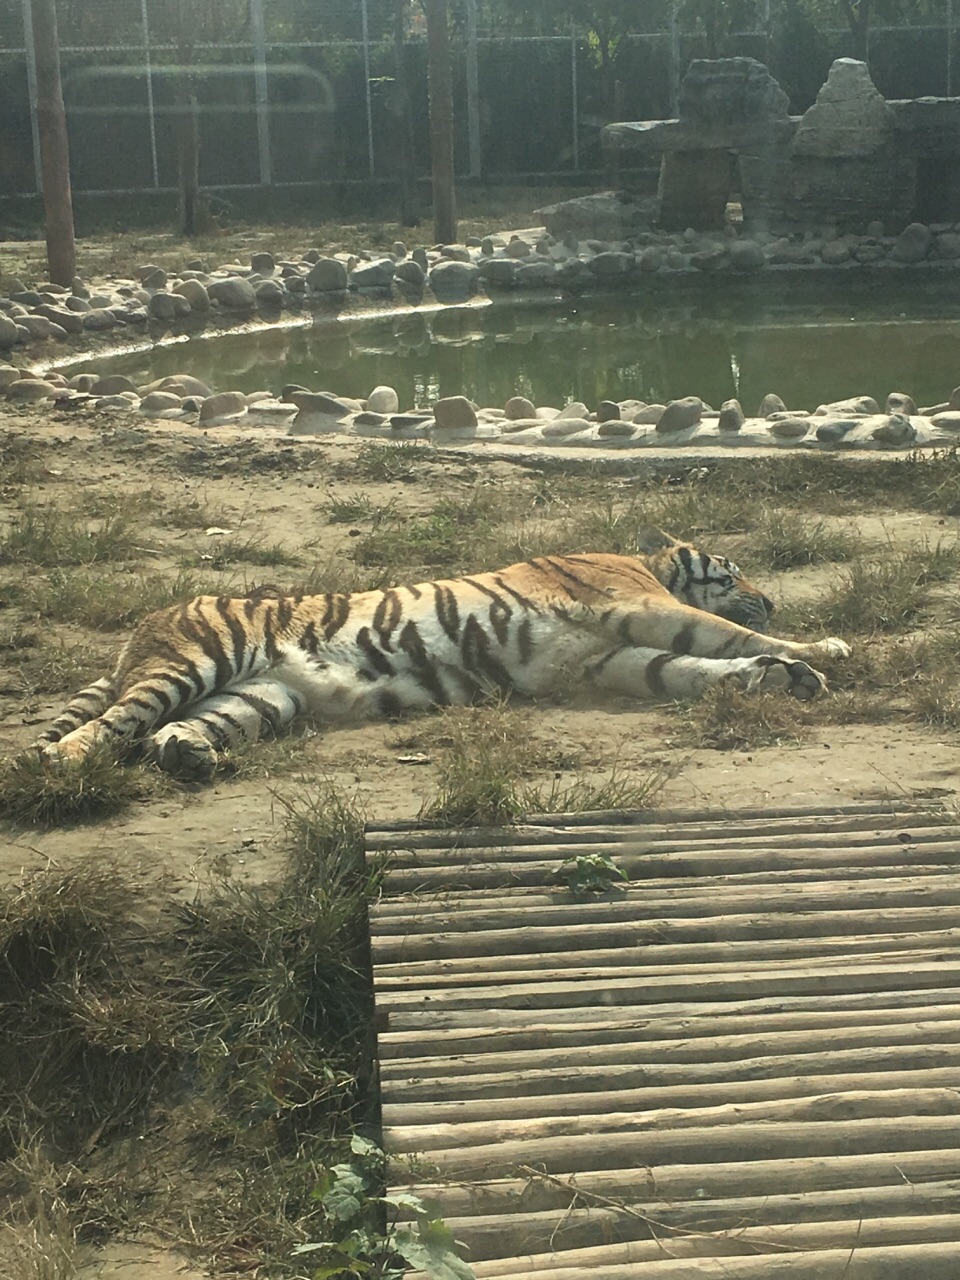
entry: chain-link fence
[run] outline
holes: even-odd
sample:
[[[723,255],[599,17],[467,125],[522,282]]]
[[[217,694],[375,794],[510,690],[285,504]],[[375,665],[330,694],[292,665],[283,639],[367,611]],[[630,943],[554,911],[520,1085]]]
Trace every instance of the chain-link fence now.
[[[79,192],[143,192],[175,189],[177,181],[176,125],[183,108],[183,70],[200,136],[200,182],[206,189],[364,182],[396,178],[403,164],[420,176],[430,173],[425,19],[415,0],[56,0],[74,189]],[[788,92],[795,112],[808,107],[834,58],[854,53],[847,30],[819,31],[797,0],[653,0],[627,31],[588,28],[562,16],[563,5],[512,4],[509,0],[452,0],[457,114],[457,166],[460,174],[490,180],[562,179],[601,168],[600,127],[611,119],[660,119],[674,115],[680,78],[694,57],[747,55],[766,62]],[[0,194],[28,194],[37,190],[39,165],[30,0],[0,0]],[[951,93],[958,43],[951,0],[931,0],[922,25],[876,28],[870,33],[869,62],[879,89],[889,98]]]

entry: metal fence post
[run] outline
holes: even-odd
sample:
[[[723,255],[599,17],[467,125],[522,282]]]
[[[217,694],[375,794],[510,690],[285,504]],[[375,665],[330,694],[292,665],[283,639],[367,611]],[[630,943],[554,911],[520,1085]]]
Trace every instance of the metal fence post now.
[[[375,159],[372,102],[368,12],[367,0],[361,0],[361,13],[363,56],[365,83],[365,93],[369,166],[371,179],[375,176]]]
[[[477,0],[466,0],[466,78],[469,155],[469,176],[474,179],[481,178],[481,150],[479,96],[478,40],[477,23]]]
[[[576,22],[571,20],[571,80],[572,102],[572,153],[573,167],[575,171],[579,170],[579,123],[577,37],[577,31]]]
[[[147,0],[141,0],[141,22],[143,35],[144,65],[146,76],[146,88],[153,182],[154,188],[159,188],[159,177],[155,109],[152,76],[152,67],[150,35],[147,5]]]
[[[679,110],[680,62],[681,64],[677,0],[673,0],[670,10],[669,27],[669,81],[670,109],[671,117],[677,118]]]
[[[952,46],[954,30],[953,17],[953,0],[946,0],[947,38],[946,43],[946,96],[952,96]]]
[[[269,101],[267,80],[265,31],[262,0],[250,0],[249,8],[250,12],[253,56],[260,179],[261,185],[270,185],[272,180],[271,163]]]
[[[22,0],[23,21],[29,103],[36,191],[41,194],[43,187],[37,100],[37,74],[35,48],[34,44],[31,0]]]

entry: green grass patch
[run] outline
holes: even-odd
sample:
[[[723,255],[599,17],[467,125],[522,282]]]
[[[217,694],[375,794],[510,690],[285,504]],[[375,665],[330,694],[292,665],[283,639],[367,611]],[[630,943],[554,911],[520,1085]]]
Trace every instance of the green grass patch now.
[[[267,542],[260,533],[247,536],[223,536],[210,538],[211,551],[198,553],[189,559],[187,567],[203,565],[217,571],[238,564],[245,564],[260,567],[271,567],[278,566],[297,567],[303,564],[302,558],[279,542]]]
[[[26,507],[19,513],[7,534],[0,542],[0,563],[28,563],[44,567],[58,567],[68,565],[90,565],[111,561],[135,559],[141,553],[134,541],[134,528],[126,514],[114,513],[93,524],[53,507]]]
[[[658,769],[646,774],[633,774],[615,763],[609,771],[598,775],[581,773],[573,777],[556,774],[549,783],[522,788],[522,797],[528,813],[560,813],[611,810],[636,811],[650,808],[656,803],[673,771],[666,769]]]
[[[355,562],[364,566],[410,567],[456,571],[474,567],[495,568],[500,566],[508,552],[505,546],[504,523],[517,513],[517,495],[506,496],[487,488],[477,488],[460,497],[444,498],[429,512],[401,517],[388,521],[356,541],[351,553]]]
[[[445,735],[446,743],[439,766],[436,797],[421,810],[421,818],[451,827],[508,825],[517,821],[525,811],[521,776],[530,759],[533,748],[530,733],[515,712],[500,705],[486,707],[452,708],[441,713],[439,722]]]
[[[777,572],[803,566],[848,561],[858,554],[862,545],[858,536],[846,530],[829,526],[824,520],[788,508],[765,508],[757,525],[747,541],[750,562]]]
[[[186,568],[173,574],[159,572],[147,574],[113,570],[90,571],[83,569],[68,572],[58,569],[46,575],[25,579],[11,587],[11,595],[27,616],[78,624],[98,630],[113,631],[130,627],[150,612],[201,594],[216,594],[230,589],[228,582],[204,580]]]
[[[377,503],[366,493],[362,491],[350,496],[332,498],[327,508],[327,518],[331,524],[347,524],[370,523],[376,527],[396,517],[395,505],[392,501],[384,505]]]
[[[923,615],[931,597],[931,588],[948,581],[956,575],[957,554],[956,545],[939,542],[934,546],[924,545],[899,551],[889,546],[856,560],[842,570],[835,584],[812,606],[784,608],[778,625],[782,627],[798,626],[809,632],[867,635],[902,632],[911,629]]]
[[[361,446],[353,458],[336,463],[333,473],[343,478],[382,483],[416,480],[418,469],[427,461],[435,461],[438,455],[432,446],[419,443],[374,443]]]

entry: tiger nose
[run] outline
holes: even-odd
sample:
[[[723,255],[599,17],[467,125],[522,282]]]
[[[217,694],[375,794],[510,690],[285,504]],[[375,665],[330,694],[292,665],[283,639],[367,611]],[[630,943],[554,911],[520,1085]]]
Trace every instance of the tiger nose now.
[[[772,616],[775,611],[774,603],[763,594],[761,598],[768,617]]]

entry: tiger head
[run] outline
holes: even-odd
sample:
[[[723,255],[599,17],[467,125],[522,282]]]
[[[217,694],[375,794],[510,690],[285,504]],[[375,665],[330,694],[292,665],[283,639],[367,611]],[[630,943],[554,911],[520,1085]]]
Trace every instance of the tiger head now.
[[[758,632],[765,631],[774,609],[773,602],[745,578],[738,566],[725,557],[704,553],[688,543],[684,543],[654,527],[647,527],[638,533],[638,550],[654,574],[673,595],[684,603],[714,614]]]

